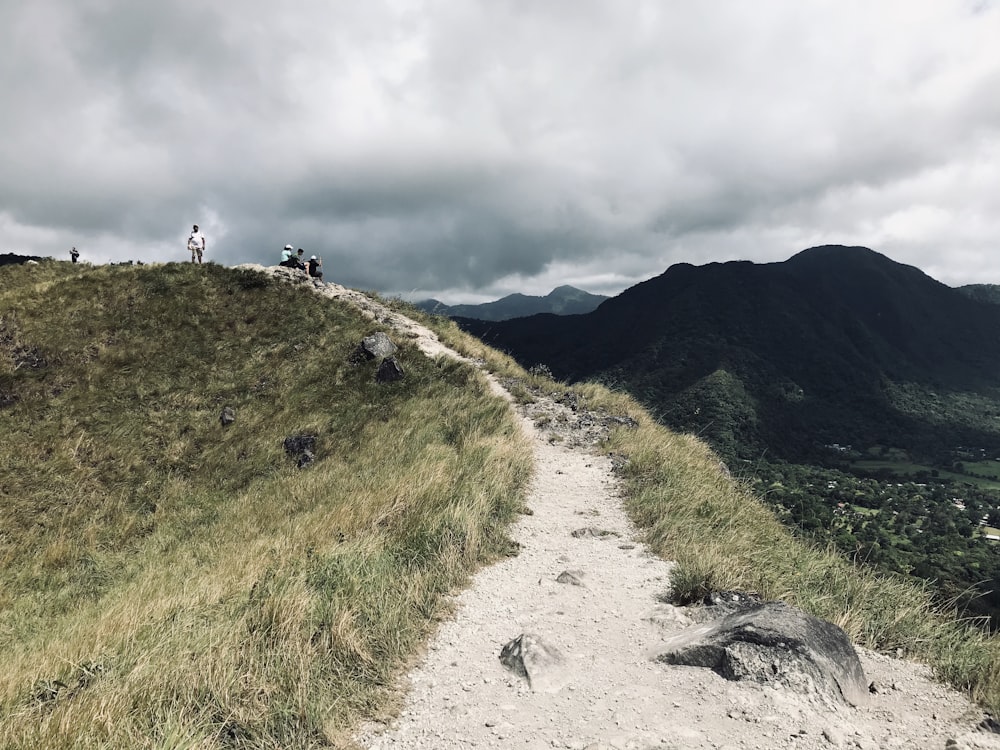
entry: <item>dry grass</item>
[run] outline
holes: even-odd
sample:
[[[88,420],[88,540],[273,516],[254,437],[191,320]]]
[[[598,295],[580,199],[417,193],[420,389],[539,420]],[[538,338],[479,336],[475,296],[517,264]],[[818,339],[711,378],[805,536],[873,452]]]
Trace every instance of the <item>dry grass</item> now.
[[[53,263],[29,277],[21,268],[1,280],[0,315],[16,331],[18,348],[35,347],[48,359],[44,368],[0,368],[0,389],[17,397],[0,415],[0,431],[17,437],[0,448],[0,462],[17,470],[1,490],[0,648],[6,655],[0,682],[0,746],[7,748],[327,748],[361,719],[384,711],[393,681],[444,611],[442,595],[460,585],[474,568],[509,551],[504,527],[522,504],[531,454],[506,404],[490,395],[481,377],[465,365],[429,359],[405,344],[400,352],[408,378],[390,386],[375,385],[372,367],[350,365],[349,354],[371,325],[345,308],[256,277],[215,267],[166,266],[161,269],[93,269],[81,273]],[[318,435],[316,462],[300,471],[281,449],[284,436],[302,432]],[[224,431],[216,420],[223,403],[235,406],[238,422]],[[73,332],[56,323],[61,315],[75,321]]]

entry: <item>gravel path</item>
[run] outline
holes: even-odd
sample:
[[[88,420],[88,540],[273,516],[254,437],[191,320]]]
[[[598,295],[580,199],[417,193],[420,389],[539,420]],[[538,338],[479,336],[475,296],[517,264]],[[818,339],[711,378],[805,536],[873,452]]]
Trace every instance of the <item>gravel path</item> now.
[[[648,553],[622,510],[611,462],[591,450],[593,435],[570,408],[544,399],[521,409],[522,425],[534,446],[536,467],[528,501],[532,514],[523,516],[510,531],[521,553],[480,571],[454,602],[454,616],[440,625],[419,665],[406,677],[402,713],[388,725],[371,724],[362,728],[354,740],[366,750],[477,748],[574,748],[578,750],[645,750],[655,748],[769,749],[892,748],[1000,749],[1000,736],[976,729],[984,714],[963,696],[932,681],[926,667],[866,652],[859,653],[867,678],[877,690],[861,708],[828,705],[815,698],[746,682],[729,682],[709,670],[659,664],[649,658],[666,637],[691,623],[687,612],[660,601],[669,586],[671,564]],[[524,633],[533,634],[561,653],[565,664],[531,686],[500,663],[502,646]],[[319,292],[358,305],[372,317],[414,340],[429,354],[455,356],[427,329],[353,291],[329,284]],[[584,528],[610,534],[573,536]],[[565,571],[577,583],[556,581]]]

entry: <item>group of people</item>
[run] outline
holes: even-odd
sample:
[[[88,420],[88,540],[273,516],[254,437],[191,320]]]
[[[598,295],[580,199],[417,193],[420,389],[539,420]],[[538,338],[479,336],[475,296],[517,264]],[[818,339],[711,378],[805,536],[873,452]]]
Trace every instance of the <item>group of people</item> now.
[[[294,253],[292,245],[287,244],[282,251],[280,266],[299,269],[307,272],[309,276],[320,281],[323,280],[322,260],[313,254],[308,261],[305,260],[304,251],[301,247]],[[206,245],[205,237],[200,231],[198,225],[194,225],[187,242],[188,249],[191,253],[191,263],[202,263]],[[75,255],[72,262],[76,262]]]
[[[312,255],[308,261],[305,260],[304,251],[301,247],[295,252],[291,244],[286,244],[282,251],[281,256],[280,266],[299,269],[307,272],[310,277],[323,281],[322,261],[316,255]]]

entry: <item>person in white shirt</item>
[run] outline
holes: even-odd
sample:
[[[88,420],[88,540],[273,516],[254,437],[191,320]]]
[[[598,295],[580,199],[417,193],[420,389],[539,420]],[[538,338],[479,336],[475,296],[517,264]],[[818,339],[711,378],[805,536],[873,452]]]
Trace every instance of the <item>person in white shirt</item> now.
[[[192,263],[197,262],[202,264],[203,255],[206,245],[205,237],[200,233],[198,225],[194,225],[192,232],[188,239],[188,248],[191,252],[191,259]]]

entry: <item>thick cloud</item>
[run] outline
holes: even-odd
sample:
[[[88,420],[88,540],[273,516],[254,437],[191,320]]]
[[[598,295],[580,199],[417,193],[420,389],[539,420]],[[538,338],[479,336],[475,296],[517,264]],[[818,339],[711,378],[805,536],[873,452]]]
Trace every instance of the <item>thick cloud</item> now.
[[[209,258],[223,263],[274,262],[286,241],[323,256],[328,275],[351,286],[470,302],[516,291],[543,293],[563,282],[610,294],[680,261],[781,260],[809,245],[836,242],[868,245],[949,283],[1000,282],[1000,45],[1000,10],[994,2],[950,0],[665,3],[658,0],[467,0],[302,0],[285,3],[186,0],[144,5],[122,0],[0,0],[0,92],[6,105],[0,128],[0,250],[65,256],[73,244],[90,260],[184,260],[184,239],[193,222],[206,231]]]

